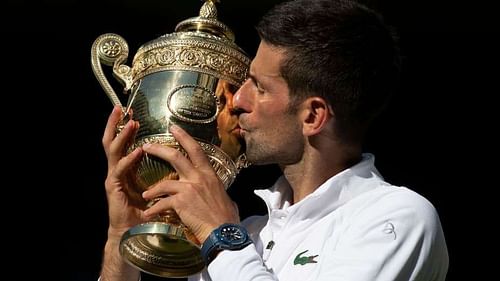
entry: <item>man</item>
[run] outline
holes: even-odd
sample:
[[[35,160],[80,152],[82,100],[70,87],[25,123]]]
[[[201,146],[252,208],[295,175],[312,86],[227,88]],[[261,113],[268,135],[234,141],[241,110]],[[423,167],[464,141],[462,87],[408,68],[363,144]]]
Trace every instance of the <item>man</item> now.
[[[218,99],[220,108],[221,108],[217,117],[217,122],[219,138],[221,141],[220,147],[231,159],[236,160],[242,153],[243,148],[242,145],[242,140],[239,134],[238,118],[234,111],[233,101],[232,101],[234,94],[237,90],[236,87],[224,80],[220,80],[217,86],[215,93]]]
[[[236,209],[197,143],[180,128],[172,127],[171,132],[189,154],[189,160],[176,150],[158,145],[146,145],[122,158],[122,150],[139,126],[132,120],[115,139],[114,128],[119,119],[119,111],[115,110],[110,117],[103,140],[110,167],[106,184],[109,206],[110,223],[101,276],[103,280],[137,280],[140,274],[122,260],[117,251],[120,235],[136,223],[147,220],[167,209],[174,209],[202,244],[202,253],[208,265],[206,270],[190,280],[371,280],[445,280],[448,267],[448,253],[438,214],[430,202],[416,193],[404,187],[393,186],[382,179],[374,165],[374,156],[362,152],[363,138],[370,123],[383,108],[394,90],[399,74],[399,52],[391,32],[375,12],[355,2],[339,0],[297,0],[278,5],[263,18],[257,27],[261,40],[257,53],[251,65],[249,78],[234,95],[233,104],[239,114],[240,135],[245,139],[247,159],[255,165],[278,163],[284,174],[270,189],[256,192],[267,204],[269,214],[263,217],[250,217],[241,223]],[[138,210],[128,205],[125,193],[126,175],[143,153],[149,153],[170,162],[179,174],[179,181],[163,181],[142,194],[146,200],[168,195],[146,211]]]

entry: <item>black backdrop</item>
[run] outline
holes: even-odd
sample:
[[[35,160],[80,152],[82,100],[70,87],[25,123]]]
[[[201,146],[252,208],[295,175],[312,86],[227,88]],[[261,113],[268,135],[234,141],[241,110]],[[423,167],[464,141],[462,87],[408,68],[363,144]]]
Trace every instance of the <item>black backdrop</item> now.
[[[14,190],[15,196],[27,197],[40,205],[34,212],[33,223],[40,223],[50,237],[49,252],[56,257],[51,260],[52,280],[55,274],[62,280],[97,280],[101,258],[101,253],[106,237],[107,216],[103,183],[105,176],[105,160],[100,140],[111,104],[94,77],[90,65],[90,50],[93,40],[102,33],[113,32],[121,35],[127,40],[132,56],[140,45],[163,34],[172,32],[177,22],[196,15],[202,3],[196,0],[55,1],[6,1],[1,20],[3,65],[6,72],[3,95],[4,107],[11,112],[4,114],[4,140],[8,145],[4,153],[13,156],[7,171],[24,184]],[[498,26],[494,24],[494,9],[476,1],[474,5],[449,1],[394,1],[366,1],[385,14],[388,21],[398,29],[404,56],[404,71],[402,87],[388,109],[376,123],[369,137],[366,149],[376,154],[379,169],[391,183],[408,186],[427,197],[436,207],[440,214],[448,244],[450,256],[449,281],[466,277],[476,280],[484,280],[491,263],[482,253],[496,243],[495,231],[485,224],[494,220],[484,218],[494,213],[494,205],[486,200],[495,187],[495,172],[487,172],[486,154],[490,154],[489,161],[495,161],[493,135],[499,128],[487,122],[494,120],[495,104],[489,100],[499,91],[493,84],[497,80],[496,61]],[[219,18],[234,30],[237,43],[252,56],[259,41],[252,26],[267,8],[279,0],[233,1],[227,0],[218,5]],[[243,217],[263,212],[263,206],[253,195],[252,188],[268,186],[279,174],[275,166],[251,168],[242,172],[229,192],[240,205]]]

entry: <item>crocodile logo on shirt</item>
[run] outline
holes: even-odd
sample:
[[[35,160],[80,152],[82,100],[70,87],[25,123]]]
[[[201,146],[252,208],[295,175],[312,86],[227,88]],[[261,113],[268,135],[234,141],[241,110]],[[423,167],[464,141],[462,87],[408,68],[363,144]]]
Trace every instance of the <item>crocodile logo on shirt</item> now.
[[[306,256],[300,256],[304,254],[309,251],[307,250],[300,253],[295,257],[294,261],[294,265],[299,265],[297,264],[304,265],[308,263],[317,263],[316,259],[315,261],[314,259],[320,255]]]

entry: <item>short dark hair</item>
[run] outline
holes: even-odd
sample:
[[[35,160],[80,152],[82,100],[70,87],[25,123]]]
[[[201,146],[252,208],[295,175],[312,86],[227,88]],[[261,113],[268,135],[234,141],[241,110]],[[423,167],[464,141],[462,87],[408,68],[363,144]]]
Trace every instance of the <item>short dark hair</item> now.
[[[285,51],[286,58],[281,66],[281,74],[288,84],[292,101],[299,102],[309,96],[319,96],[325,99],[333,108],[337,122],[336,133],[341,140],[348,142],[361,142],[366,130],[371,122],[385,106],[398,83],[400,70],[400,57],[395,30],[385,23],[380,14],[357,2],[345,0],[293,0],[279,4],[272,9],[261,19],[256,28],[262,41]]]

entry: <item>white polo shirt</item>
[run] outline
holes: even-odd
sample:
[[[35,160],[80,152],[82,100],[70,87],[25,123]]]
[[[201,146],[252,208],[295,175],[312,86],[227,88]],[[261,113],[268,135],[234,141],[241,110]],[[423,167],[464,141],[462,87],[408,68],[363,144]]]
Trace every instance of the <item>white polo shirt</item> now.
[[[222,251],[202,273],[190,277],[189,280],[236,281],[276,280],[289,281],[298,280],[333,281],[420,280],[424,281],[445,280],[449,261],[445,240],[439,218],[433,205],[422,196],[406,188],[392,185],[384,181],[374,166],[374,155],[364,154],[361,162],[329,179],[314,192],[295,204],[291,205],[291,190],[286,179],[282,176],[271,189],[254,191],[267,203],[268,215],[250,217],[243,221],[254,243],[239,251]]]

